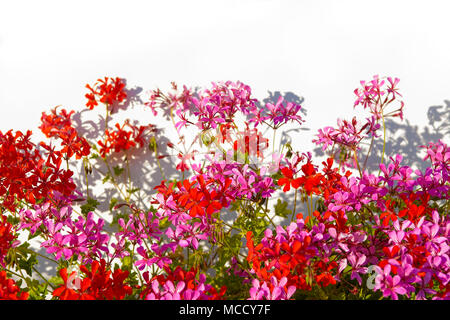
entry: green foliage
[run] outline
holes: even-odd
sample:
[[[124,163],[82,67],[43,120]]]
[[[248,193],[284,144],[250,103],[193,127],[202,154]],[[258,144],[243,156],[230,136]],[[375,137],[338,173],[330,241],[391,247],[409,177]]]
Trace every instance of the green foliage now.
[[[288,209],[287,210],[288,204],[286,201],[282,201],[281,199],[278,199],[276,204],[274,207],[275,213],[276,215],[281,217],[286,218],[290,215],[291,215],[292,211]]]
[[[106,173],[104,178],[102,179],[102,183],[104,184],[110,180],[111,180],[111,177],[109,173],[110,172]]]
[[[130,188],[132,189],[127,189],[127,191],[130,195],[134,193],[135,193],[141,189],[139,188]]]
[[[114,210],[113,209],[117,204],[119,200],[118,198],[112,197],[110,201],[109,208],[110,211]]]
[[[119,167],[118,165],[113,168],[114,172],[114,173],[116,176],[120,176],[123,172],[126,169]]]
[[[100,204],[96,199],[89,197],[88,196],[86,204],[80,206],[82,214],[85,215],[92,211],[95,211],[97,207]]]

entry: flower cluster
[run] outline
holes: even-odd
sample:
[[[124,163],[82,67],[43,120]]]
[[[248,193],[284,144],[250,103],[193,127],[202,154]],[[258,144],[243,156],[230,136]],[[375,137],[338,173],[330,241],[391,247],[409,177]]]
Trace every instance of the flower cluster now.
[[[142,148],[149,140],[149,135],[156,133],[156,128],[151,124],[143,126],[143,125],[138,126],[131,124],[127,119],[122,125],[116,124],[115,126],[116,130],[105,129],[105,139],[97,141],[100,148],[100,155],[104,157],[109,154],[113,151],[117,153],[122,151],[126,151],[137,146],[138,145]]]
[[[64,284],[54,290],[52,294],[62,300],[122,300],[127,296],[132,294],[132,288],[124,282],[129,275],[129,271],[116,268],[113,272],[109,270],[106,262],[103,259],[99,261],[93,261],[90,265],[90,271],[87,265],[81,265],[80,270],[85,276],[82,278],[78,277],[76,271],[71,272],[69,276],[66,268],[60,269],[59,274],[62,279]]]
[[[296,122],[299,126],[304,122],[303,118],[299,115],[300,109],[301,111],[301,106],[292,102],[287,102],[285,106],[283,103],[284,99],[281,95],[276,103],[277,104],[267,103],[265,108],[261,109],[254,113],[249,121],[250,122],[257,126],[263,123],[269,123],[269,125],[275,129],[279,128],[280,126],[289,122]]]
[[[16,235],[14,233],[12,225],[7,221],[6,220],[6,216],[0,216],[0,264],[1,266],[5,266],[5,262],[4,261],[10,248],[14,245],[14,240],[16,239]]]
[[[86,106],[91,110],[98,105],[98,102],[111,106],[112,104],[123,102],[127,98],[127,94],[124,89],[126,84],[118,77],[114,78],[104,77],[104,79],[98,79],[96,83],[91,87],[88,83],[85,87],[91,91],[84,96],[88,99]]]
[[[369,135],[377,137],[376,133],[381,124],[375,123],[373,115],[362,126],[354,116],[351,122],[344,120],[338,119],[338,127],[334,128],[328,126],[322,129],[319,129],[318,138],[317,140],[312,140],[318,145],[322,145],[322,149],[325,150],[330,146],[334,146],[336,144],[342,147],[345,147],[351,150],[355,150],[363,139],[369,137]]]
[[[29,296],[29,293],[22,290],[18,287],[13,279],[8,278],[5,271],[0,271],[0,300],[27,300]]]
[[[90,154],[90,146],[86,139],[80,136],[76,129],[72,126],[72,122],[70,118],[74,111],[68,112],[63,108],[58,114],[57,107],[51,110],[51,114],[48,115],[44,112],[42,113],[40,130],[49,138],[55,138],[60,140],[62,147],[61,151],[55,151],[43,142],[40,145],[57,157],[63,154],[65,159],[69,159],[74,155],[76,155],[76,159],[79,159]]]
[[[203,274],[198,274],[198,270],[192,269],[187,272],[179,267],[172,271],[166,268],[167,275],[160,275],[150,279],[147,273],[143,273],[147,283],[145,288],[140,295],[147,300],[217,300],[222,298],[227,288],[223,286],[219,292],[214,288],[212,286],[205,283],[207,277]]]
[[[109,235],[103,231],[104,219],[94,219],[94,212],[89,212],[86,217],[81,215],[75,218],[71,206],[65,206],[61,208],[55,208],[49,201],[41,205],[35,205],[33,210],[22,210],[20,213],[20,229],[28,228],[33,235],[37,230],[43,235],[46,240],[40,246],[46,248],[48,253],[54,254],[57,260],[63,258],[67,260],[74,256],[81,260],[90,262],[97,257],[101,257],[102,252],[109,252],[108,245]]]
[[[71,179],[73,172],[69,170],[65,170],[61,168],[62,157],[60,153],[50,151],[45,155],[41,154],[35,144],[31,142],[31,130],[24,134],[19,131],[14,132],[11,130],[3,134],[0,130],[0,197],[2,200],[2,206],[12,211],[16,209],[19,203],[23,201],[33,204],[39,199],[50,199],[55,191],[67,195],[71,195],[76,187]]]
[[[391,230],[381,226],[381,231],[389,236],[389,243],[382,249],[385,256],[378,264],[374,290],[381,290],[384,297],[389,297],[396,300],[400,294],[410,297],[413,293],[416,299],[425,299],[431,295],[434,299],[450,299],[450,293],[450,246],[449,235],[450,221],[448,217],[440,217],[435,209],[430,220],[423,216],[415,223],[409,220],[395,221]]]
[[[399,90],[397,86],[400,80],[397,78],[387,77],[387,81],[381,78],[376,74],[371,81],[360,81],[361,87],[354,90],[354,92],[357,97],[353,107],[360,105],[365,109],[368,108],[373,115],[378,119],[389,116],[394,117],[399,117],[403,120],[403,111],[404,103],[398,99],[403,96],[397,91]],[[395,101],[399,101],[401,107],[389,113],[385,113],[385,107]]]
[[[43,141],[37,144],[31,143],[31,132],[0,132],[0,299],[40,299],[49,296],[61,300],[125,299],[176,300],[248,299],[252,300],[323,299],[450,299],[450,219],[448,215],[450,204],[450,149],[443,139],[421,147],[430,166],[422,170],[405,165],[401,154],[385,156],[386,135],[377,173],[366,169],[366,162],[375,147],[381,127],[386,130],[385,117],[403,117],[403,103],[397,87],[399,79],[374,76],[373,80],[361,82],[354,107],[361,106],[371,113],[365,120],[339,120],[336,128],[322,128],[314,142],[325,150],[331,147],[331,154],[319,165],[310,152],[295,149],[282,139],[280,147],[275,153],[275,143],[265,137],[266,129],[275,134],[286,123],[302,124],[301,106],[281,98],[263,106],[252,95],[250,87],[240,82],[218,82],[203,90],[179,89],[173,82],[171,94],[155,89],[146,105],[155,116],[160,109],[172,123],[179,141],[158,141],[157,130],[153,125],[131,124],[130,120],[109,127],[108,122],[115,114],[111,108],[118,103],[128,104],[125,82],[118,78],[99,79],[86,96],[89,110],[102,103],[107,109],[101,138],[94,144],[77,131],[71,121],[75,112],[56,108],[42,115],[40,128],[47,138],[59,141],[60,148]],[[144,153],[134,151],[149,147],[163,178],[155,181],[155,176],[138,187],[132,183],[129,156],[138,161]],[[32,281],[38,255],[55,264],[60,277]],[[78,160],[83,161],[85,186],[73,183],[70,167]],[[103,176],[106,191],[98,197],[95,180]],[[35,252],[28,242],[35,237],[47,255]],[[175,158],[174,170],[168,171],[160,164],[171,156]],[[100,209],[98,199],[102,199],[102,211],[110,211],[111,220],[96,217]],[[12,273],[30,286],[23,290],[10,278]],[[157,153],[161,146],[167,146],[174,154]],[[135,166],[137,172],[147,172],[147,166]],[[365,138],[371,140],[368,150],[362,147]],[[399,102],[399,107],[390,112],[386,108]],[[189,143],[187,133],[197,133]],[[351,163],[358,171],[344,168]],[[273,146],[271,155],[266,155],[269,145]],[[66,170],[60,168],[65,159]],[[358,162],[365,155],[363,166]]]

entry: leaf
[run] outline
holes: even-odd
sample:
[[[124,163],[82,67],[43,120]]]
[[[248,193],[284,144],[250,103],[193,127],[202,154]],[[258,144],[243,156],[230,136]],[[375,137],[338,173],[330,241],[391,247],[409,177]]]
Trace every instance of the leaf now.
[[[28,254],[22,255],[18,255],[17,258],[18,256],[17,262],[20,269],[25,270],[29,276],[32,276],[32,270],[34,265],[38,264],[37,256],[34,252],[32,255],[31,253],[28,259],[26,258]]]
[[[123,173],[124,169],[125,168],[121,168],[118,166],[116,166],[112,169],[114,170],[114,174],[117,176],[119,176]]]
[[[275,212],[276,215],[281,217],[286,218],[291,214],[291,210],[287,209],[288,203],[285,201],[280,200],[282,199],[278,199],[277,204],[274,206]]]
[[[131,271],[132,267],[132,260],[130,256],[125,256],[124,258],[123,256],[122,263],[122,269],[125,270]]]
[[[132,194],[140,190],[140,188],[133,188],[131,189],[127,189],[127,192],[130,194]]]
[[[110,211],[112,211],[112,210],[118,202],[118,199],[113,197],[112,199],[111,197],[109,208]]]
[[[95,199],[88,196],[87,203],[81,206],[80,206],[82,214],[86,215],[88,213],[95,210],[100,203]]]
[[[103,184],[107,182],[111,177],[109,173],[108,172],[102,180],[102,182]]]

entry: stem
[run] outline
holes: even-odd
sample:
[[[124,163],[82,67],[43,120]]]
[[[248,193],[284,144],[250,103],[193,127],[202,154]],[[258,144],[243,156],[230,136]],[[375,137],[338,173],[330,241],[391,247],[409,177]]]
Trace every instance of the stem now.
[[[128,153],[126,153],[125,157],[127,169],[128,181],[128,186],[127,190],[128,194],[128,201],[131,197],[131,176],[129,162],[128,157]]]
[[[158,166],[162,176],[165,181],[166,179],[166,177],[163,170],[162,169],[158,156],[158,154],[156,142],[155,141],[155,145],[154,150],[157,163]]]
[[[55,263],[57,264],[59,263],[55,260],[51,258],[41,254],[32,250],[28,249],[26,249],[27,252],[36,254],[36,255],[46,259]]]
[[[308,209],[308,215],[311,216],[312,216],[312,210],[310,202],[308,197],[305,193],[307,207]]]
[[[356,148],[353,149],[354,158],[356,162],[357,166],[360,176],[361,178],[362,176],[362,174],[360,166],[358,160],[356,150]]]
[[[269,220],[271,224],[272,224],[274,228],[276,228],[276,224],[273,222],[272,218],[268,215],[267,211],[262,208],[261,205],[257,204],[259,208],[263,210],[265,215]]]
[[[33,266],[33,271],[34,271],[49,285],[53,290],[56,289],[41,273],[34,267]]]
[[[86,183],[86,194],[88,199],[89,197],[89,185],[88,178],[88,174],[85,169]]]
[[[112,183],[116,188],[120,194],[121,194],[123,199],[129,204],[129,201],[128,201],[126,196],[116,182],[113,174],[109,164],[106,157],[101,159],[105,160],[104,161],[107,167],[108,171],[109,174],[111,179],[110,179]]]
[[[386,141],[386,127],[384,118],[384,114],[382,112],[383,133],[383,148],[382,152],[381,161],[380,165],[383,164],[385,151]],[[381,171],[381,167],[378,172],[378,176],[379,175]]]
[[[368,152],[365,159],[363,167],[363,171],[365,171],[367,162],[370,154],[372,150],[374,140],[375,136],[373,134],[372,137]]]
[[[274,129],[273,132],[273,144],[272,153],[274,153],[275,149],[276,132],[276,129]]]
[[[299,189],[295,189],[294,202],[294,206],[292,215],[291,219],[291,223],[293,221],[296,214],[297,197],[298,190]]]

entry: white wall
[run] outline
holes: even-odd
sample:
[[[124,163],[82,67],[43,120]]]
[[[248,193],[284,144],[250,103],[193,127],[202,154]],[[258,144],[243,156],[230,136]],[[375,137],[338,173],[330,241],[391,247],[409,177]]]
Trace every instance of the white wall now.
[[[351,117],[354,98],[353,91],[361,79],[370,79],[374,74],[399,77],[401,91],[406,102],[405,115],[412,127],[419,126],[418,131],[428,124],[427,111],[430,106],[445,105],[444,100],[450,100],[450,40],[449,1],[380,0],[376,1],[347,0],[335,1],[282,1],[276,0],[178,1],[40,1],[0,0],[0,130],[37,128],[41,112],[60,104],[68,108],[84,109],[85,83],[92,83],[100,76],[119,76],[127,79],[130,86],[139,86],[147,90],[160,86],[165,87],[172,81],[193,86],[206,85],[215,80],[240,80],[250,85],[259,99],[265,98],[268,91],[290,91],[305,98],[303,105],[307,112],[305,127],[311,129],[296,136],[303,149],[312,149],[311,139],[319,127],[336,124],[336,117]]]

